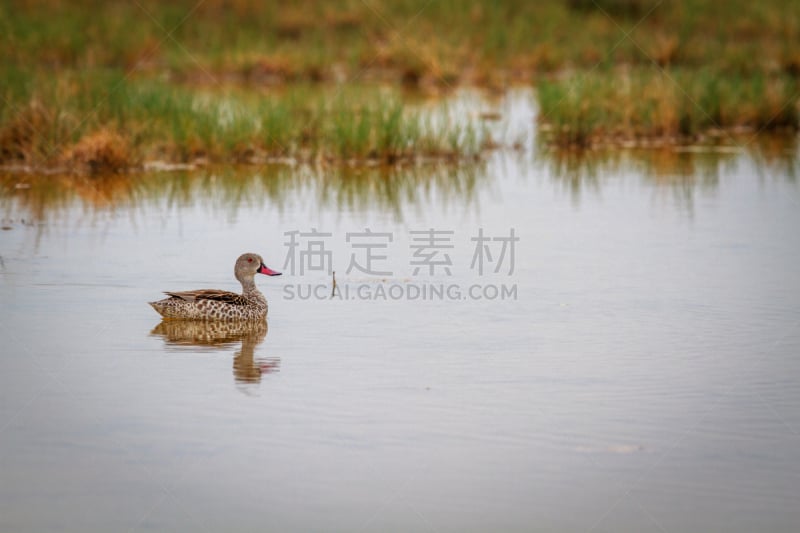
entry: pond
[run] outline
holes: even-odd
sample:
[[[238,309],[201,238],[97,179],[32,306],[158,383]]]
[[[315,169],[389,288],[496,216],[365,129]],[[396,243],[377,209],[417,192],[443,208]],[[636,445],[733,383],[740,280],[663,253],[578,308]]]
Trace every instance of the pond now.
[[[274,166],[154,172],[132,178],[76,179],[22,175],[2,177],[0,251],[0,531],[312,531],[794,531],[800,519],[796,498],[800,485],[800,238],[800,190],[796,146],[758,141],[744,147],[674,151],[621,151],[588,157],[525,150],[497,152],[482,163],[377,169]],[[270,303],[268,323],[226,326],[163,321],[146,303],[162,297],[161,291],[212,288],[239,291],[231,270],[238,254],[255,251],[284,276],[256,279]],[[508,120],[493,125],[535,143],[532,98],[513,94],[494,105]]]

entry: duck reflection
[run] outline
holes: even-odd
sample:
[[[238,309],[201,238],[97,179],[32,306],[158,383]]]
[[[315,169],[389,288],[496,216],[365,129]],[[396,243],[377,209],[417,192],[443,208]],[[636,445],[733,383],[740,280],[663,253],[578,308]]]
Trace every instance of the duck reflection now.
[[[168,346],[209,348],[213,350],[234,347],[241,341],[240,349],[235,352],[233,362],[233,374],[236,382],[242,384],[260,383],[262,375],[277,372],[280,368],[280,358],[255,358],[255,348],[262,343],[268,332],[267,320],[243,321],[224,321],[174,320],[165,319],[151,331],[151,335],[162,337]]]

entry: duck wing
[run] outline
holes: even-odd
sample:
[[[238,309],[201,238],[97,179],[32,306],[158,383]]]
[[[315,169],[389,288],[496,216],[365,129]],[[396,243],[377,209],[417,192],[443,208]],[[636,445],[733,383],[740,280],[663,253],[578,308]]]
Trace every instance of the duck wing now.
[[[234,305],[246,305],[250,302],[241,295],[232,292],[212,289],[197,290],[177,292],[164,291],[168,296],[190,302],[194,302],[200,300],[208,300],[219,301]]]

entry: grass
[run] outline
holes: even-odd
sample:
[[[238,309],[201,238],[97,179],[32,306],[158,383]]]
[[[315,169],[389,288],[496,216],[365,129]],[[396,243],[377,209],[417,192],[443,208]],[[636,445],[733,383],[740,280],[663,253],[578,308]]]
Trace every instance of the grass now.
[[[641,67],[613,73],[595,72],[542,83],[537,92],[540,109],[539,120],[545,127],[547,138],[556,145],[583,147],[612,144],[670,144],[703,142],[715,137],[728,138],[732,135],[768,131],[782,131],[797,132],[800,127],[800,82],[785,74],[730,75],[722,77],[708,69],[690,70],[675,68],[665,70]]]
[[[23,0],[0,6],[1,54],[4,64],[50,70],[116,68],[139,73],[167,73],[172,79],[209,83],[230,77],[259,84],[379,77],[400,82],[451,85],[461,82],[490,82],[510,77],[528,80],[532,75],[572,68],[591,68],[598,64],[649,64],[652,59],[662,65],[712,68],[721,72],[782,71],[797,75],[800,68],[800,6],[795,0],[728,0],[722,9],[716,0],[505,0],[475,3],[464,0],[397,0],[390,2],[347,0],[280,2],[276,0],[220,0],[159,2],[152,0],[129,2]]]
[[[392,164],[429,159],[445,160],[472,159],[479,155],[485,134],[479,127],[447,120],[434,122],[431,116],[406,106],[394,91],[353,87],[343,88],[332,98],[329,91],[297,86],[291,91],[260,93],[237,89],[200,91],[156,80],[126,81],[118,71],[100,75],[96,72],[89,76],[63,77],[56,86],[38,88],[21,106],[8,105],[2,108],[0,134],[0,163],[33,167],[54,167],[98,173],[115,172],[152,160],[187,163],[214,162],[261,163],[279,158],[302,162],[325,163],[346,162]],[[439,115],[446,116],[447,110],[442,108]]]
[[[396,162],[413,158],[472,158],[485,141],[479,127],[453,123],[440,126],[408,107],[397,95],[353,96],[350,87],[375,81],[439,94],[464,83],[500,90],[515,82],[540,84],[539,99],[554,143],[569,146],[647,139],[691,141],[718,128],[797,129],[797,85],[800,78],[800,4],[795,0],[728,0],[723,7],[717,0],[501,0],[493,3],[458,0],[346,0],[281,2],[277,0],[75,1],[24,0],[0,4],[0,158],[5,165],[62,165],[93,169],[119,170],[116,159],[125,155],[130,165],[157,157],[173,161],[255,161],[276,156],[299,160]],[[309,85],[345,87],[349,97],[310,96]]]

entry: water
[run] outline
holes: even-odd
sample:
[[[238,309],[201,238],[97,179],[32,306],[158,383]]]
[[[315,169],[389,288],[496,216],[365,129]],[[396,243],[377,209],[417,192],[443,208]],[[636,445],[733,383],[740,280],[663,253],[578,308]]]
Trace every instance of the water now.
[[[800,245],[800,188],[796,180],[795,147],[727,153],[621,153],[590,160],[556,155],[499,154],[482,166],[374,171],[273,168],[217,169],[68,185],[54,178],[5,177],[0,200],[5,231],[0,232],[0,530],[5,531],[718,531],[796,531],[800,518],[795,496],[800,488]],[[329,298],[331,277],[319,270],[257,280],[270,302],[269,326],[225,330],[199,324],[162,323],[146,302],[160,297],[160,291],[209,287],[236,290],[232,263],[242,251],[259,251],[271,268],[286,269],[287,231],[326,231],[340,294],[367,286],[366,298]],[[413,274],[412,230],[452,230],[451,273]],[[378,267],[393,274],[346,273],[353,249],[345,234],[368,229],[393,236]],[[518,236],[513,272],[473,271],[474,238],[480,228],[490,237]],[[466,293],[472,285],[515,288],[516,299],[408,299],[409,287],[443,285]],[[532,123],[525,99],[510,103],[522,129]],[[297,297],[307,285],[321,286],[319,299]],[[375,294],[392,286],[406,292],[397,300]]]

